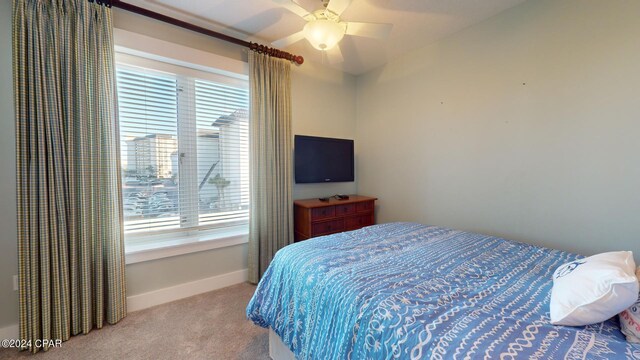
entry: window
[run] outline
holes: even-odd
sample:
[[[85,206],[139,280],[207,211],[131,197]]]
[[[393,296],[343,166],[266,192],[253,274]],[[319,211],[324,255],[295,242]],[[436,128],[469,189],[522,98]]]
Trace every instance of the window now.
[[[200,240],[204,235],[230,228],[247,226],[249,201],[248,126],[248,88],[246,79],[238,78],[156,61],[120,55],[117,70],[125,239],[127,249],[146,249]]]

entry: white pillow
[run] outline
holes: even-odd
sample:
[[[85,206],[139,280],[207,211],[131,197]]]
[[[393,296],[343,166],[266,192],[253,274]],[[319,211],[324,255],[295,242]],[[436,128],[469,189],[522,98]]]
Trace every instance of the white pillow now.
[[[567,263],[557,268],[553,275],[553,285],[550,304],[550,311],[551,323],[557,325],[580,326],[602,322],[618,314],[629,307],[637,300],[639,289],[638,279],[635,275],[635,264],[631,250],[599,254]]]
[[[638,294],[638,298],[634,304],[626,310],[619,314],[620,318],[621,329],[624,334],[629,342],[636,343],[640,343],[640,294]],[[636,271],[636,276],[640,282],[640,267],[638,267]]]

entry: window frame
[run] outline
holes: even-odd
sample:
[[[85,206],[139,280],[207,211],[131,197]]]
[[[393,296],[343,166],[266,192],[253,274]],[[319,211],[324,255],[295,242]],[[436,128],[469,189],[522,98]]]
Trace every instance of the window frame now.
[[[149,68],[154,71],[163,71],[191,78],[189,82],[195,82],[193,78],[231,85],[240,85],[248,89],[248,64],[214,54],[115,28],[114,33],[117,66]],[[125,235],[125,247],[126,263],[134,263],[218,248],[248,243],[248,221],[243,223],[213,229],[183,228],[161,230],[154,232]],[[178,121],[178,130],[188,124]],[[193,211],[192,218],[199,219],[198,211]],[[196,120],[188,122],[195,127]],[[197,192],[191,192],[192,197],[195,193],[197,203]],[[182,192],[179,201],[182,206]],[[133,242],[126,240],[134,238]],[[181,153],[179,140],[178,146]],[[183,216],[181,211],[179,218]]]

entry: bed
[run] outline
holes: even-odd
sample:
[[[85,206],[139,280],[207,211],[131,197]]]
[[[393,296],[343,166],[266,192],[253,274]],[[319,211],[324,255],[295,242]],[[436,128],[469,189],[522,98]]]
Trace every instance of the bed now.
[[[459,358],[602,359],[623,358],[640,359],[640,346],[626,342],[616,318],[586,327],[552,326],[549,321],[549,302],[553,271],[561,264],[578,259],[579,255],[478,234],[412,223],[389,223],[295,243],[279,251],[264,275],[247,307],[247,317],[259,326],[270,328],[277,340],[299,359],[430,359]]]

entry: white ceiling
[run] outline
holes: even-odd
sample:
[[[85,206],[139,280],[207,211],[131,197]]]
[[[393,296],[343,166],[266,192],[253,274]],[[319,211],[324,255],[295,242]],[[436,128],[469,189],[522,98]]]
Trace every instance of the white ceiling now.
[[[341,16],[342,20],[394,24],[389,38],[382,40],[351,36],[347,36],[339,43],[344,59],[343,63],[330,64],[322,52],[314,49],[305,39],[282,50],[305,56],[305,61],[319,62],[336,69],[357,75],[382,65],[395,57],[426,45],[521,3],[526,0],[353,0],[351,4]],[[285,9],[274,0],[123,0],[132,4],[246,40],[267,44],[301,30],[305,24],[305,20]],[[322,0],[296,0],[299,4],[310,12],[322,8]]]

